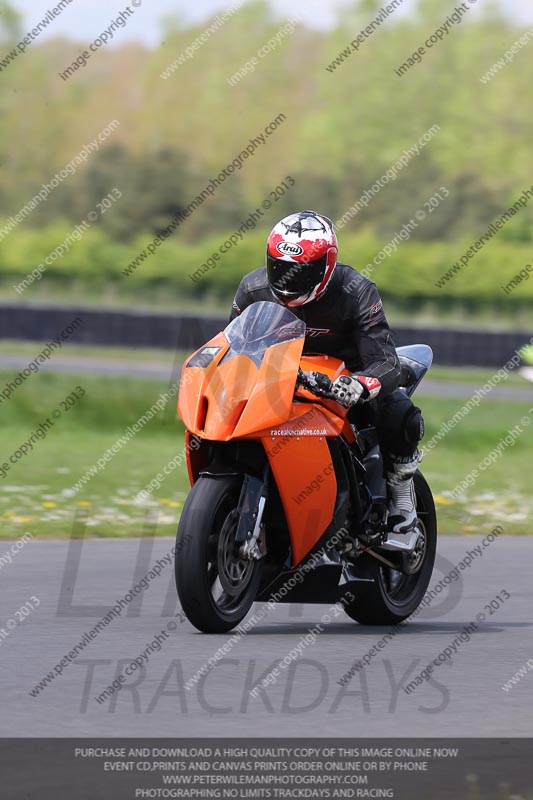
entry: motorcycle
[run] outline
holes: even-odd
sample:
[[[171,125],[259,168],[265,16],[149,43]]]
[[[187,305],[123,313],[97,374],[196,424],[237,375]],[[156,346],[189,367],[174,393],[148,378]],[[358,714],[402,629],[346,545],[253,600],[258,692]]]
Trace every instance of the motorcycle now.
[[[348,373],[342,361],[328,355],[303,355],[306,325],[288,309],[275,303],[264,301],[252,304],[184,363],[177,408],[186,428],[185,445],[191,488],[178,525],[175,571],[176,587],[184,614],[199,631],[214,633],[227,632],[242,622],[254,602],[341,603],[348,616],[361,624],[388,625],[407,619],[420,604],[430,580],[435,559],[437,535],[436,513],[431,491],[420,470],[415,474],[418,525],[405,541],[388,540],[388,504],[384,467],[372,415],[372,404],[359,404],[350,411],[337,403],[331,393],[333,380]],[[397,348],[402,368],[401,388],[411,396],[432,363],[432,350],[426,345]]]

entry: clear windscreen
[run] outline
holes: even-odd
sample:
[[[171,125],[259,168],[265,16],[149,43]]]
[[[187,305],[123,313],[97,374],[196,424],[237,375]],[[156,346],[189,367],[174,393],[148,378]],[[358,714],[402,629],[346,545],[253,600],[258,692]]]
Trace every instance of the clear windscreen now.
[[[279,343],[305,337],[306,327],[304,322],[299,319],[289,310],[283,306],[271,302],[261,301],[248,306],[245,310],[228,325],[224,332],[230,344],[230,349],[224,357],[224,361],[235,355],[247,355],[259,366],[268,348]]]

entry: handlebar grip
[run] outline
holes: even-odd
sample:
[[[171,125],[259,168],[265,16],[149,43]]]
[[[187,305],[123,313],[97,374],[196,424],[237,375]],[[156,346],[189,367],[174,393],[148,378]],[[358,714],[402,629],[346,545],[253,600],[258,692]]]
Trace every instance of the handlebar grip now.
[[[307,389],[318,396],[329,396],[331,393],[333,384],[329,377],[325,374],[317,372],[304,372],[303,370],[299,370],[298,376],[300,385]]]

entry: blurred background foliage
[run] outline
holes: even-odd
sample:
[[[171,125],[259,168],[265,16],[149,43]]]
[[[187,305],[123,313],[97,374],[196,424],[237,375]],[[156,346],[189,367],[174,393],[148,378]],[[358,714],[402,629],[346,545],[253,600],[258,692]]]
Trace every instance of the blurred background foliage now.
[[[341,259],[362,269],[442,185],[451,194],[372,275],[387,302],[390,316],[410,315],[414,309],[442,318],[453,313],[463,318],[532,321],[533,281],[525,280],[508,296],[501,288],[532,259],[533,200],[443,289],[433,285],[533,181],[524,165],[532,166],[533,114],[530,98],[533,40],[485,85],[480,78],[525,31],[487,2],[478,17],[468,17],[400,79],[393,71],[438,27],[457,4],[448,0],[419,0],[415,14],[389,21],[332,73],[326,69],[383,5],[375,0],[360,0],[343,9],[334,30],[316,31],[301,25],[234,88],[226,82],[281,28],[265,1],[249,2],[166,80],[161,75],[210,22],[187,28],[177,17],[164,21],[163,43],[155,50],[136,43],[101,49],[66,82],[59,76],[88,44],[62,39],[37,42],[0,72],[0,228],[113,119],[121,123],[96,153],[11,232],[0,237],[0,294],[5,301],[51,300],[188,307],[197,302],[210,311],[225,309],[243,273],[263,263],[264,237],[279,217],[299,208],[315,208],[338,220],[433,124],[441,127],[432,140],[340,233]],[[287,121],[129,278],[121,272],[173,218],[280,112]],[[288,174],[297,182],[262,218],[257,228],[196,283],[190,277]],[[114,186],[123,197],[20,297],[12,288],[53,251]],[[24,34],[18,14],[10,2],[0,2],[0,60]]]

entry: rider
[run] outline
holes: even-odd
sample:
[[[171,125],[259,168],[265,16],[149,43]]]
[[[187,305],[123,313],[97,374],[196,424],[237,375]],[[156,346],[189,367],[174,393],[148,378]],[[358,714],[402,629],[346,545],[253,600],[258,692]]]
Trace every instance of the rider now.
[[[248,274],[242,279],[235,297],[230,319],[234,319],[249,305],[258,301],[274,301],[285,306],[306,323],[305,353],[323,353],[342,359],[352,375],[339,377],[333,384],[333,391],[339,403],[346,407],[354,406],[358,401],[375,400],[376,426],[385,463],[390,500],[389,509],[389,523],[392,534],[400,540],[416,526],[416,504],[413,477],[422,456],[417,448],[425,430],[421,412],[399,387],[401,371],[393,340],[383,309],[382,301],[373,282],[346,264],[337,261],[338,245],[332,220],[313,211],[304,211],[287,216],[274,227],[267,241],[266,265]],[[377,378],[382,386],[377,388],[369,378]]]

